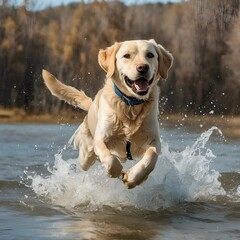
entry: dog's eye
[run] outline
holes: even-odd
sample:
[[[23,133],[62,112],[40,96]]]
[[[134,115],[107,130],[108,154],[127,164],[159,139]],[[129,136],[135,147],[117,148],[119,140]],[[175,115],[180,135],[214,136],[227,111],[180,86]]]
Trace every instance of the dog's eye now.
[[[154,54],[150,52],[148,52],[147,55],[148,58],[154,58]]]
[[[126,54],[124,54],[123,57],[127,59],[131,58],[130,57],[130,54],[128,53]]]

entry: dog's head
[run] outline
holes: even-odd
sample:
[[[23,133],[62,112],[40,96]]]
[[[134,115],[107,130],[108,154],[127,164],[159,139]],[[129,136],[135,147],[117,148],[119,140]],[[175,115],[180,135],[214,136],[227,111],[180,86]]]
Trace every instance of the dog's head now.
[[[156,84],[160,77],[166,79],[168,75],[168,72],[172,65],[173,59],[172,55],[165,49],[161,45],[157,44],[154,40],[135,40],[131,41],[128,41],[117,43],[110,47],[104,50],[100,50],[98,58],[100,66],[105,70],[107,74],[107,78],[111,78],[122,92],[129,96],[133,96],[140,99],[147,99],[152,89]]]

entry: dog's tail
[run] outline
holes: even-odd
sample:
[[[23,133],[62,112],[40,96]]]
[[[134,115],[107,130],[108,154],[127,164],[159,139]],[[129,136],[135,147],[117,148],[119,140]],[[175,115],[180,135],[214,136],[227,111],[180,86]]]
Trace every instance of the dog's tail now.
[[[73,87],[66,85],[62,83],[57,79],[52,74],[47,71],[43,69],[42,71],[42,75],[45,83],[48,88],[52,94],[53,95],[57,97],[61,100],[63,100],[69,104],[82,109],[86,111],[88,111],[92,103],[92,99],[86,95],[83,91],[80,91]]]

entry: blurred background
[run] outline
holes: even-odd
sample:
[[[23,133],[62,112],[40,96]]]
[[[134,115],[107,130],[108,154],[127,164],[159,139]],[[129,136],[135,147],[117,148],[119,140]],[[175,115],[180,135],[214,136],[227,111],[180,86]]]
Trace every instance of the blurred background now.
[[[160,81],[161,90],[160,103],[161,113],[174,113],[224,115],[240,115],[240,109],[240,30],[239,0],[212,0],[166,1],[51,1],[39,1],[35,0],[15,1],[1,0],[0,5],[0,109],[23,109],[30,114],[56,113],[65,109],[72,112],[73,109],[50,95],[43,83],[41,72],[43,67],[56,75],[60,80],[79,89],[83,89],[92,98],[103,84],[105,74],[98,65],[97,58],[99,49],[110,46],[116,41],[121,41],[133,39],[154,39],[172,53],[174,57],[174,64],[166,81]]]

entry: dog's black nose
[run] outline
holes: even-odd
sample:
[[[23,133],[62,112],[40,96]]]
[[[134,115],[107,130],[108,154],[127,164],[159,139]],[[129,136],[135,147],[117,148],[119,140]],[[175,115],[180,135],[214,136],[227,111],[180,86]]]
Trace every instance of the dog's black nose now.
[[[139,66],[138,64],[136,68],[138,72],[143,74],[147,72],[149,69],[149,65],[145,64],[139,64]]]

